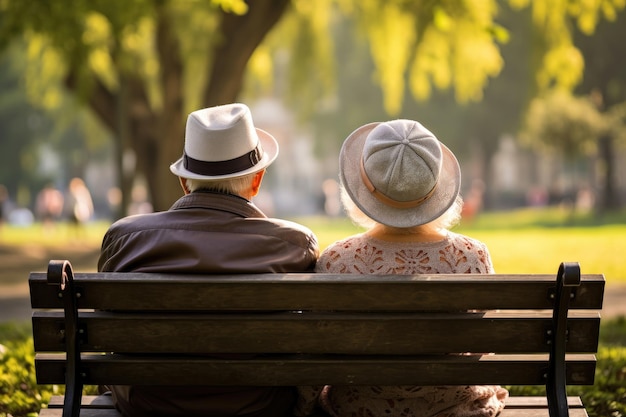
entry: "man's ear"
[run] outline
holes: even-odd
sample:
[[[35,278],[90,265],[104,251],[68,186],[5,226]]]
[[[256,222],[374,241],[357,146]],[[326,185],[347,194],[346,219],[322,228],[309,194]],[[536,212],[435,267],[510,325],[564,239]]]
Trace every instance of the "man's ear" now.
[[[263,177],[265,173],[265,169],[263,169],[255,174],[254,178],[253,178],[251,190],[252,194],[252,196],[256,196],[259,192]]]
[[[189,188],[187,184],[187,179],[182,177],[179,177],[179,181],[181,186],[183,190],[185,195],[189,194],[190,192]]]

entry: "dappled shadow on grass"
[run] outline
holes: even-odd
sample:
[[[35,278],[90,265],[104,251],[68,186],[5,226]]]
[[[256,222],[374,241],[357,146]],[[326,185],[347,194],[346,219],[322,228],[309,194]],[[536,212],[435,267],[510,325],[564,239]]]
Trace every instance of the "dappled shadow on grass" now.
[[[626,347],[626,316],[621,316],[613,319],[603,319],[602,322],[600,336],[600,345],[605,346]]]
[[[49,259],[66,259],[70,260],[77,270],[86,271],[95,271],[97,268],[97,261],[100,248],[96,245],[61,245],[53,247],[35,244],[25,245],[10,245],[0,244],[0,264],[2,267],[2,272],[0,275],[0,285],[23,283],[27,281],[29,273],[35,271],[46,271]]]
[[[560,207],[548,207],[536,208],[531,207],[514,210],[497,212],[483,212],[472,219],[464,219],[458,229],[465,230],[470,230],[474,229],[481,230],[514,229],[539,228],[560,228],[575,227],[580,228],[613,225],[626,225],[626,210],[601,213],[587,212],[578,212]]]
[[[45,225],[37,223],[27,227],[19,227],[6,224],[0,231],[0,266],[2,267],[0,275],[0,286],[5,285],[23,284],[27,281],[29,273],[35,271],[46,271],[49,259],[69,259],[78,270],[87,272],[96,270],[101,241],[110,224],[106,222],[96,222],[90,223],[78,229],[70,224],[60,222],[53,225]]]

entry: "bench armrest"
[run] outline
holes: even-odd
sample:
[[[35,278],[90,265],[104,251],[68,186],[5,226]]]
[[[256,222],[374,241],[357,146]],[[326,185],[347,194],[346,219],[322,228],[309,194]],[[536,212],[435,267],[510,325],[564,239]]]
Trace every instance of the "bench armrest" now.
[[[548,295],[554,299],[552,326],[548,333],[548,342],[550,346],[550,363],[547,377],[546,388],[550,416],[557,417],[569,417],[566,387],[566,376],[565,361],[567,337],[567,320],[570,300],[575,297],[575,292],[581,281],[579,264],[565,262],[560,264],[557,276],[555,293]]]
[[[63,411],[63,417],[79,417],[83,385],[81,371],[80,333],[78,322],[78,311],[76,298],[80,297],[80,293],[75,290],[73,272],[70,262],[66,260],[50,260],[48,267],[47,276],[49,285],[58,286],[58,295],[63,301],[65,320],[64,335],[67,355],[66,382],[66,388]]]

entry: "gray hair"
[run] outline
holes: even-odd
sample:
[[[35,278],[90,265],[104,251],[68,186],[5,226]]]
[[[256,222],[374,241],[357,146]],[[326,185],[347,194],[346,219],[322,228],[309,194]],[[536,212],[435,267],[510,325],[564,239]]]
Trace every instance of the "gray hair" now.
[[[424,225],[415,227],[426,228],[436,230],[449,230],[461,222],[461,213],[463,206],[463,199],[459,194],[451,207],[438,218]],[[341,200],[347,214],[353,223],[368,230],[381,223],[379,223],[368,216],[355,204],[344,187],[341,185]]]
[[[187,186],[190,192],[193,192],[199,190],[206,190],[239,195],[243,195],[250,189],[253,179],[257,172],[239,177],[216,180],[212,180],[186,179]]]

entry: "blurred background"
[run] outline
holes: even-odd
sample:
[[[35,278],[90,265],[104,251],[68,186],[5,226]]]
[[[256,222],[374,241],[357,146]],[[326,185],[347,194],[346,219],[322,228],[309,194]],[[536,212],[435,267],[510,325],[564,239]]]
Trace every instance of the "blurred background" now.
[[[488,244],[497,273],[556,273],[560,261],[579,261],[583,273],[603,273],[607,280],[596,383],[583,393],[589,416],[626,415],[626,263],[622,260],[626,239],[626,0],[0,0],[0,324],[0,416],[29,416],[38,411],[47,391],[36,388],[30,327],[31,312],[27,279],[29,271],[44,271],[50,259],[70,259],[76,271],[95,271],[102,237],[112,221],[126,215],[168,209],[183,193],[168,166],[182,155],[187,113],[201,108],[238,101],[249,105],[256,125],[270,132],[280,143],[280,156],[269,168],[256,203],[269,215],[294,219],[314,230],[321,248],[358,230],[344,217],[338,199],[338,155],[342,142],[355,128],[370,122],[404,118],[419,120],[457,155],[462,169],[465,205],[460,230]]]
[[[256,125],[274,135],[282,146],[278,161],[269,168],[262,193],[255,202],[272,216],[342,215],[337,199],[338,152],[345,137],[362,124],[404,117],[420,121],[456,154],[462,166],[466,220],[483,211],[553,206],[600,215],[622,209],[626,200],[626,15],[625,0],[479,0],[412,1],[408,0],[133,0],[0,0],[0,196],[3,220],[16,226],[65,220],[80,223],[95,220],[111,221],[128,214],[167,209],[182,193],[168,166],[182,154],[186,114],[199,108],[237,101],[250,105]]]

